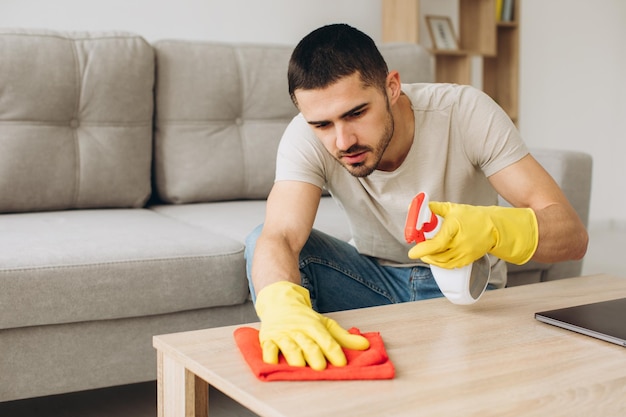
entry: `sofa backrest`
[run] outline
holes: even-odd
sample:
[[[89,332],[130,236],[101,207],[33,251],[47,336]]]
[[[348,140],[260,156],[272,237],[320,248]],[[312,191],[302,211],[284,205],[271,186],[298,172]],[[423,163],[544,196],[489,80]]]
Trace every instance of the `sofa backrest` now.
[[[150,194],[154,68],[153,48],[139,36],[120,32],[96,33],[65,33],[49,31],[1,29],[0,34],[0,212],[14,212],[105,207],[139,207],[144,205]]]
[[[159,41],[154,44],[156,55],[156,104],[154,162],[155,186],[161,200],[170,203],[187,203],[242,199],[263,199],[267,197],[274,180],[276,150],[284,129],[297,112],[289,97],[287,89],[287,66],[293,48],[288,46],[252,44],[242,45],[207,42],[173,41]],[[391,69],[399,70],[403,82],[429,82],[434,80],[434,66],[432,57],[425,49],[413,44],[383,44],[381,51]]]
[[[287,62],[292,48],[284,46],[241,46],[203,42],[173,41],[155,42],[157,77],[155,91],[156,97],[154,161],[155,165],[155,185],[161,200],[171,203],[184,203],[266,197],[273,177],[273,161],[278,141],[287,123],[297,113],[287,94],[286,81]]]
[[[138,35],[122,32],[65,32],[23,29],[0,29],[0,213],[88,208],[142,207],[155,190],[163,202],[183,203],[266,198],[273,183],[276,150],[284,129],[297,112],[288,95],[286,73],[292,46],[255,44],[244,45],[193,41],[161,41],[151,45]],[[434,63],[431,55],[419,45],[407,44],[381,44],[381,50],[391,69],[399,70],[404,82],[428,82],[434,80]]]

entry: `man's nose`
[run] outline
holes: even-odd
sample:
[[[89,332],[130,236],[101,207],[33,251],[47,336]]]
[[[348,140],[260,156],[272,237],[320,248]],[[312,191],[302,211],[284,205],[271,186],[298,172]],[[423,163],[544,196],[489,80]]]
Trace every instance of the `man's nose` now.
[[[347,125],[342,123],[336,125],[336,145],[338,149],[344,151],[348,149],[357,142],[356,136],[351,128]]]

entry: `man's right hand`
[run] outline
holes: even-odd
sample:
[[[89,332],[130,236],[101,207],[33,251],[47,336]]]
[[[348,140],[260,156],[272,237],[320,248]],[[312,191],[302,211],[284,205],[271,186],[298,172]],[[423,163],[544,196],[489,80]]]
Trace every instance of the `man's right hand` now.
[[[327,360],[334,366],[345,366],[347,362],[341,347],[357,350],[365,350],[369,348],[369,341],[362,336],[351,334],[340,326],[337,322],[320,314],[313,310],[308,290],[299,285],[286,281],[279,281],[265,287],[258,293],[255,306],[258,315],[261,320],[261,326],[259,336],[264,362],[277,365],[279,350],[284,355],[288,365],[304,367],[308,363],[311,368],[317,370],[322,370],[326,368]]]

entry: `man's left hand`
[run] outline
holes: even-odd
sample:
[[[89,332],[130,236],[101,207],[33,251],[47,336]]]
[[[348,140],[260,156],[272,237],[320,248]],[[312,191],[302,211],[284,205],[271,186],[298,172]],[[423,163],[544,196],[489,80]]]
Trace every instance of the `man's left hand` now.
[[[492,254],[506,261],[516,264],[523,264],[531,259],[537,247],[538,241],[538,228],[537,221],[534,211],[529,208],[513,208],[494,206],[475,206],[445,202],[430,202],[429,206],[432,212],[445,218],[441,228],[433,238],[417,244],[409,252],[409,258],[414,259],[421,259],[426,263],[449,269],[462,267],[471,263],[488,253]]]

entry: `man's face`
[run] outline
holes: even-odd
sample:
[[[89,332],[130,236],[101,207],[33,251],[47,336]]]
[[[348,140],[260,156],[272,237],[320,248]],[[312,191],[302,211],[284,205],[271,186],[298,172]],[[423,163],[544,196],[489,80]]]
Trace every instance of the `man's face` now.
[[[364,85],[357,72],[323,89],[306,90],[300,89],[294,92],[300,111],[328,152],[332,155],[355,177],[365,177],[373,172],[378,166],[393,135],[394,125],[388,98],[379,88]]]

